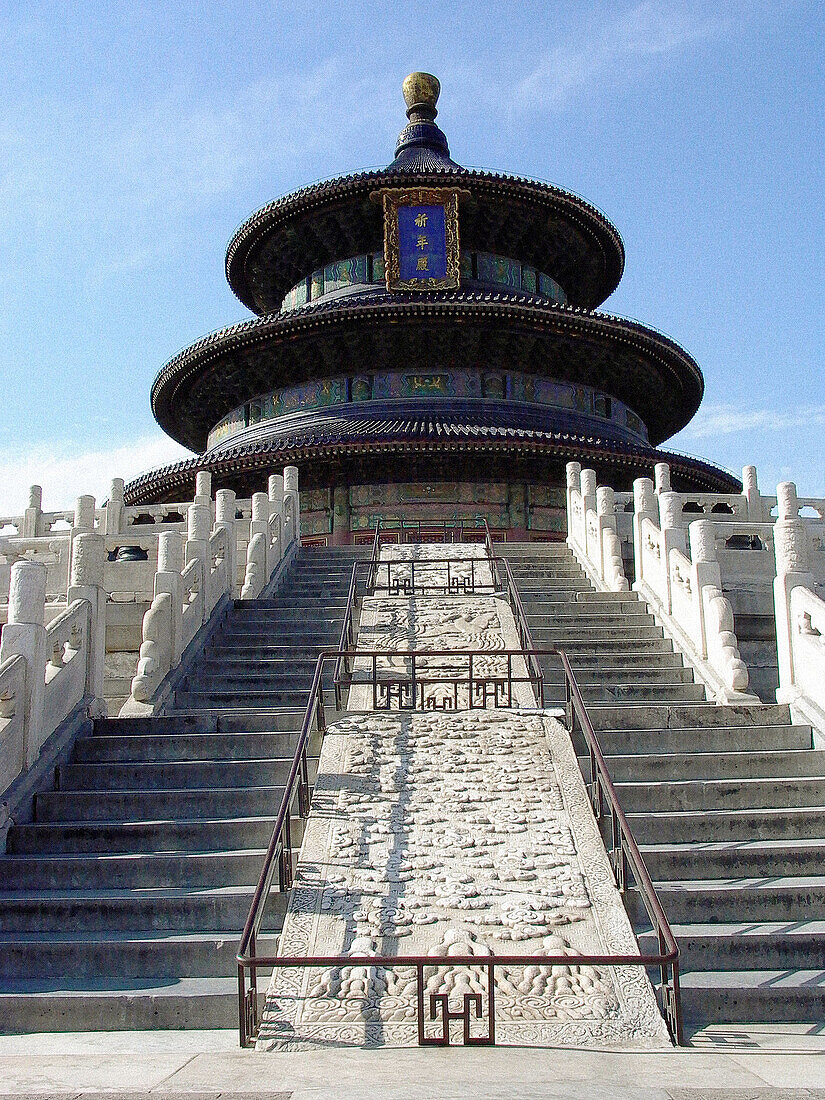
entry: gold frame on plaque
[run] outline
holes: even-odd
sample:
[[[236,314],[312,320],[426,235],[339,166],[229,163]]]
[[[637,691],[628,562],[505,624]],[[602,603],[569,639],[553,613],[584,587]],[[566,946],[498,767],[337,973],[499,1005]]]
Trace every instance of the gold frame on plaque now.
[[[469,193],[459,188],[386,188],[374,193],[371,197],[382,200],[384,219],[384,253],[386,286],[388,291],[422,291],[457,288],[460,283],[460,256],[458,200]],[[398,207],[408,205],[442,205],[445,210],[446,268],[446,277],[411,280],[402,280],[400,276],[400,247],[398,227]]]

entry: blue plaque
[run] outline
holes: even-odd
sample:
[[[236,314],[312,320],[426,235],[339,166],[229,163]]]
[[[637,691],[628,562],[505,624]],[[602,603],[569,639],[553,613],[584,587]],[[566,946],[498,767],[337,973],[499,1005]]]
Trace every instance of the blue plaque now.
[[[388,188],[370,195],[374,200],[382,202],[384,210],[384,274],[388,292],[438,290],[458,287],[460,280],[460,251],[458,217],[458,201],[468,193],[456,188]]]
[[[412,282],[446,278],[447,273],[447,253],[445,208],[439,205],[400,205],[397,212],[398,217],[400,280]]]

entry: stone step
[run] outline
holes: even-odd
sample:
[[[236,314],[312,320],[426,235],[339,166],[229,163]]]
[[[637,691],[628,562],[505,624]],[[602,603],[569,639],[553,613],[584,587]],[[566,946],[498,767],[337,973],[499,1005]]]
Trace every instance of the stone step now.
[[[266,692],[262,691],[250,692],[227,690],[198,690],[176,691],[175,696],[175,706],[189,710],[219,711],[222,709],[232,713],[240,706],[258,709],[287,706],[292,707],[306,706],[310,684],[302,690],[298,689]]]
[[[528,622],[534,643],[537,648],[548,648],[553,646],[566,649],[579,647],[583,644],[599,644],[601,636],[609,634],[613,641],[620,641],[635,649],[639,643],[662,641],[663,637],[662,628],[652,623],[646,623],[636,626],[623,626],[620,621],[602,632],[581,624],[580,620],[569,625],[536,623],[528,617]]]
[[[720,922],[712,924],[678,924],[671,927],[680,949],[680,973],[684,974],[693,971],[745,971],[810,969],[820,966],[825,955],[825,921],[811,921],[798,922]],[[656,937],[649,932],[639,935],[640,949],[655,954]]]
[[[532,601],[528,604],[522,602],[529,619],[538,623],[546,619],[555,619],[562,622],[574,620],[583,620],[589,626],[619,620],[653,620],[645,605],[637,602],[629,602],[622,604],[605,603],[561,598],[555,600],[545,599]]]
[[[657,894],[670,923],[692,923],[750,921],[792,921],[825,919],[825,876],[799,876],[725,880],[688,880],[654,883]],[[635,916],[640,916],[638,899],[634,899]]]
[[[575,603],[562,603],[552,606],[558,610],[542,611],[541,606],[535,611],[525,608],[531,630],[556,627],[569,627],[579,630],[588,630],[594,633],[608,633],[616,626],[626,626],[629,630],[655,625],[653,617],[642,605],[633,605],[636,609],[632,615],[627,616],[604,609],[604,605],[584,605],[588,610],[579,609]]]
[[[190,888],[256,884],[266,854],[264,847],[237,851],[222,849],[209,851],[174,853],[161,852],[120,854],[90,853],[70,856],[64,853],[32,856],[0,856],[0,879],[4,890],[60,891],[79,890],[131,890],[164,888],[184,884]]]
[[[278,673],[288,670],[295,674],[311,677],[317,664],[318,653],[307,652],[304,656],[297,654],[293,648],[284,646],[278,653],[256,660],[253,665],[246,657],[230,651],[217,655],[209,652],[202,656],[192,674],[205,675],[235,674],[240,670],[246,670],[251,674],[259,671],[263,674],[270,672]]]
[[[217,818],[260,816],[277,813],[284,791],[283,785],[196,790],[176,789],[158,791],[54,791],[37,794],[35,801],[35,820],[40,823],[53,822],[179,820],[187,820],[198,816]]]
[[[580,686],[604,683],[629,685],[663,683],[668,684],[694,684],[692,669],[681,666],[652,667],[644,665],[617,667],[602,664],[586,666],[578,665],[573,668],[575,678]],[[555,658],[539,658],[546,683],[563,683],[565,679],[564,673]]]
[[[602,704],[621,703],[631,705],[646,702],[650,705],[660,705],[672,702],[702,702],[705,698],[705,689],[701,684],[677,682],[631,683],[625,680],[616,683],[588,684],[580,685],[582,695],[586,703]],[[548,689],[549,695],[554,692],[551,684]]]
[[[576,674],[580,670],[597,670],[605,666],[632,672],[639,668],[652,669],[686,669],[684,658],[680,653],[665,649],[660,652],[612,649],[602,653],[572,653],[568,648],[564,649]],[[547,657],[540,660],[549,662],[556,659]]]
[[[634,599],[619,601],[614,593],[602,593],[590,590],[550,590],[526,592],[519,585],[519,593],[525,612],[529,615],[565,610],[570,612],[579,611],[584,615],[618,613],[632,615],[647,612],[645,605]]]
[[[807,1022],[819,1024],[825,1016],[825,986],[822,969],[784,971],[695,971],[684,975],[681,980],[683,1014],[687,1021],[707,1024],[716,1022],[733,1023],[762,1023]]]
[[[785,749],[778,750],[700,753],[663,753],[611,755],[608,761],[609,770],[614,782],[656,783],[665,780],[695,781],[728,779],[735,780],[745,779],[825,776],[825,752],[808,748],[796,751]]]
[[[297,623],[293,630],[285,630],[283,626],[270,630],[262,629],[260,625],[252,624],[248,628],[238,629],[229,634],[218,634],[213,638],[212,649],[218,651],[277,643],[282,646],[293,641],[301,646],[317,645],[319,649],[337,649],[341,632],[341,620],[330,620],[325,624],[314,621],[301,625]]]
[[[807,840],[821,831],[825,805],[816,806],[731,810],[679,811],[674,809],[659,813],[629,811],[627,815],[634,836],[640,845],[658,843],[665,844],[738,842],[751,840],[755,837],[765,840]]]
[[[534,565],[522,564],[515,565],[509,561],[510,572],[519,588],[524,584],[527,592],[539,582],[550,585],[563,581],[577,581],[585,588],[591,588],[591,583],[587,579],[587,575],[581,567],[565,561],[561,561],[557,564],[549,565],[545,562],[538,562]]]
[[[675,655],[672,641],[659,634],[641,638],[635,641],[629,642],[625,639],[608,636],[597,637],[586,636],[580,641],[567,640],[563,648],[572,661],[582,660],[603,661],[610,664],[619,664],[626,653],[628,657],[636,657],[646,654],[658,655],[662,654]],[[537,646],[536,631],[531,631]],[[682,663],[684,659],[680,652],[677,657]]]
[[[825,824],[822,825],[820,839],[774,840],[758,838],[748,841],[641,845],[641,851],[651,877],[663,881],[751,878],[779,876],[805,876],[819,874],[825,866]]]
[[[237,617],[225,624],[221,633],[225,635],[247,632],[251,630],[276,629],[282,624],[298,622],[311,624],[316,628],[324,628],[322,624],[336,622],[340,623],[343,618],[346,605],[343,601],[339,607],[326,601],[322,604],[315,601],[309,601],[304,605],[293,605],[268,612],[251,613],[242,617]]]
[[[15,855],[33,855],[51,853],[86,853],[134,855],[157,852],[194,852],[264,848],[268,846],[275,824],[277,811],[273,810],[270,814],[255,816],[224,818],[209,816],[191,819],[169,820],[32,823],[13,826],[8,835],[8,853]],[[297,843],[302,833],[301,819],[292,818],[293,841]]]
[[[135,791],[194,790],[224,788],[252,788],[262,786],[270,788],[285,784],[293,762],[293,755],[279,758],[227,761],[220,760],[113,762],[60,765],[57,769],[57,789],[62,792],[81,791]]]
[[[68,929],[91,931],[186,931],[196,929],[222,931],[239,937],[249,911],[254,891],[252,884],[196,891],[183,889],[132,891],[101,890],[85,891],[0,892],[0,932],[59,932]],[[276,914],[282,924],[287,895],[273,893],[266,910],[270,925]]]
[[[652,812],[692,810],[712,810],[809,807],[825,805],[825,777],[820,775],[816,777],[711,779],[651,782],[616,782],[616,789],[624,812],[637,813],[649,808]]]
[[[8,979],[24,979],[26,987],[43,979],[60,980],[66,977],[92,979],[95,983],[132,978],[154,978],[176,983],[184,973],[188,978],[235,976],[237,972],[236,955],[239,937],[205,930],[201,932],[94,933],[65,932],[0,934],[0,1008],[3,994],[12,983]],[[257,947],[260,953],[275,953],[278,937],[270,936],[258,941]]]
[[[782,704],[730,704],[718,705],[709,704],[692,706],[667,705],[630,708],[596,707],[590,715],[595,730],[618,729],[660,730],[714,726],[777,725],[790,725],[789,706]]]
[[[340,630],[324,640],[312,645],[293,646],[282,644],[259,644],[247,645],[243,643],[233,644],[214,645],[205,650],[205,660],[243,661],[249,663],[264,660],[282,658],[286,655],[293,654],[296,660],[310,659],[313,668],[321,651],[333,650],[338,652],[340,637]],[[278,632],[277,639],[282,642],[282,633]]]
[[[222,668],[217,663],[196,669],[181,680],[180,691],[203,690],[248,690],[252,692],[259,690],[271,691],[285,689],[301,688],[308,690],[312,682],[315,663],[290,669],[286,663],[275,665],[257,662],[253,664],[237,662],[224,664]],[[335,660],[330,660],[325,663],[322,673],[322,679],[325,684],[331,683],[334,676]]]
[[[684,727],[675,729],[621,730],[599,730],[598,737],[603,751],[608,758],[630,754],[642,760],[646,754],[695,752],[700,754],[730,751],[797,750],[812,749],[812,734],[810,726],[789,725],[767,725]]]
[[[40,983],[24,982],[20,990],[9,989],[0,993],[0,1018],[7,1022],[4,1031],[16,1033],[165,1030],[195,1030],[238,1027],[237,978],[211,977],[204,978],[188,977],[151,986],[140,985],[137,989],[126,979],[88,988],[88,983],[77,982],[71,989],[65,979],[58,986],[51,979]]]
[[[216,733],[124,737],[99,735],[77,739],[74,747],[73,762],[83,764],[113,762],[214,761],[245,761],[292,757],[296,748],[300,730],[289,732],[220,734]]]
[[[206,715],[202,713],[181,711],[156,717],[96,719],[93,723],[94,736],[143,736],[148,734],[154,736],[201,733],[291,732],[300,728],[304,717],[304,708],[281,708],[263,713],[242,709],[231,715]]]

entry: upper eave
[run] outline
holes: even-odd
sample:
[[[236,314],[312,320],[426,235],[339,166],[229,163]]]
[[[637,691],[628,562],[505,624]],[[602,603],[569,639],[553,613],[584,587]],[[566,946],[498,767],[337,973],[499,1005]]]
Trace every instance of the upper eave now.
[[[159,424],[168,434],[192,450],[203,451],[210,429],[233,408],[280,385],[362,369],[379,369],[389,361],[415,363],[415,356],[423,353],[422,328],[430,328],[430,356],[453,346],[460,361],[511,369],[515,366],[548,377],[594,385],[623,400],[645,421],[653,445],[666,439],[690,421],[700,403],[704,386],[701,371],[690,355],[671,339],[635,321],[569,307],[538,303],[530,296],[458,291],[391,295],[384,293],[320,302],[287,313],[252,319],[211,334],[182,351],[163,367],[152,386],[152,409]]]
[[[242,224],[230,241],[226,258],[226,277],[237,297],[258,315],[277,310],[286,292],[302,278],[328,263],[383,248],[383,220],[380,206],[370,200],[370,194],[382,187],[410,187],[459,186],[471,195],[461,203],[460,228],[462,249],[496,252],[530,264],[556,278],[573,304],[592,309],[604,301],[619,283],[624,268],[624,247],[618,231],[599,210],[574,194],[549,184],[518,176],[475,170],[460,169],[423,174],[385,170],[359,173],[317,183],[266,204]]]

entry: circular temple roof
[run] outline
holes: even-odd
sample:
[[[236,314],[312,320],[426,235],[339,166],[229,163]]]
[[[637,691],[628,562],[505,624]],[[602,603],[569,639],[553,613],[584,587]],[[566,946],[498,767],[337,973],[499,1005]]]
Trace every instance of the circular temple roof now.
[[[341,299],[311,304],[285,314],[256,318],[214,333],[181,352],[162,368],[152,387],[152,406],[157,421],[169,435],[194,450],[204,450],[211,427],[239,404],[279,386],[295,384],[319,376],[340,373],[342,364],[367,371],[381,363],[397,363],[414,370],[430,370],[432,363],[472,365],[484,369],[514,369],[603,388],[634,410],[646,424],[651,442],[656,444],[682,428],[696,412],[703,392],[702,374],[691,356],[672,340],[638,323],[604,314],[538,301],[528,295],[458,291],[404,294],[377,290]]]
[[[236,232],[227,249],[226,274],[233,291],[245,305],[258,315],[279,310],[284,295],[298,280],[320,267],[350,255],[383,250],[383,215],[380,207],[369,198],[378,187],[438,186],[458,182],[471,196],[460,204],[461,248],[513,256],[551,274],[564,288],[572,304],[594,309],[617,287],[624,266],[624,248],[618,232],[604,216],[585,201],[554,186],[519,177],[447,167],[416,173],[392,167],[383,171],[360,173],[316,184],[269,203],[250,217]]]
[[[596,208],[569,192],[549,184],[520,177],[464,168],[451,159],[446,137],[434,121],[440,84],[431,74],[414,73],[407,77],[403,87],[409,121],[398,136],[395,159],[386,169],[343,176],[306,187],[263,206],[236,231],[227,249],[226,276],[234,292],[247,307],[260,315],[278,310],[286,292],[299,280],[319,268],[353,254],[377,252],[383,248],[383,217],[381,209],[370,197],[378,187],[436,187],[459,182],[465,194],[461,205],[460,230],[462,248],[511,256],[549,273],[563,286],[572,304],[594,309],[616,288],[623,272],[624,250],[618,231]]]

